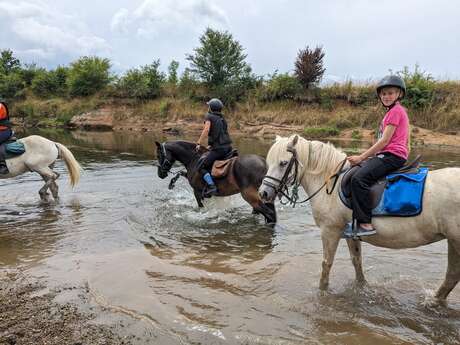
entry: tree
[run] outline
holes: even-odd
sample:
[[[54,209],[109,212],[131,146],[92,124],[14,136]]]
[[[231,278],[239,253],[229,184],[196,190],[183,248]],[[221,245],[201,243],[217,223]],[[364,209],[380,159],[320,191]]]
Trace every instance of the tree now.
[[[326,69],[323,66],[323,59],[325,55],[325,52],[323,52],[323,48],[319,46],[312,50],[308,46],[304,49],[299,50],[295,64],[295,74],[298,79],[304,88],[308,89],[311,85],[320,81]]]
[[[232,35],[228,31],[222,32],[207,28],[205,32],[200,38],[201,46],[194,49],[194,54],[186,56],[191,63],[191,71],[197,74],[208,86],[215,87],[219,87],[223,85],[243,78],[251,73],[251,67],[245,62],[246,56],[243,52],[243,48],[238,41],[234,40]]]
[[[70,93],[74,96],[86,96],[91,95],[105,88],[111,80],[109,70],[111,65],[110,60],[106,58],[92,57],[85,56],[72,63],[69,70],[67,81]]]
[[[178,77],[177,72],[179,66],[179,62],[172,60],[169,66],[168,67],[168,82],[173,85],[176,85],[178,81]]]
[[[20,70],[21,66],[21,64],[19,60],[13,56],[13,52],[12,51],[7,49],[8,50],[2,50],[0,53],[0,74],[5,75],[11,74],[12,72],[16,72]]]

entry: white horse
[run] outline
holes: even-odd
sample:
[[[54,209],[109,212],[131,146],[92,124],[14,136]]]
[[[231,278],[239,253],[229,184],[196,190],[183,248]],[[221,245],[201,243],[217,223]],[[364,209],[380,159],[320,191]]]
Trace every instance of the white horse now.
[[[362,240],[376,246],[395,249],[412,248],[447,239],[448,245],[448,265],[445,279],[433,298],[425,300],[426,305],[445,305],[447,296],[460,280],[460,168],[446,168],[428,172],[423,199],[423,211],[420,215],[412,217],[374,217],[371,222],[377,231],[377,235],[362,237]],[[335,173],[339,165],[346,158],[346,154],[337,149],[331,144],[327,144],[317,141],[309,141],[295,135],[288,138],[277,137],[267,156],[268,170],[266,179],[258,190],[265,201],[273,201],[279,192],[279,182],[285,176],[289,183],[294,182],[295,172],[290,163],[294,149],[298,160],[297,179],[307,194],[311,196]],[[310,200],[315,222],[320,227],[323,246],[323,257],[320,289],[327,289],[329,282],[329,275],[340,238],[346,223],[351,221],[352,213],[340,200],[337,191],[340,187],[340,180],[331,196],[323,189]],[[365,284],[365,280],[362,267],[361,248],[361,241],[348,239],[347,243],[356,274],[357,283]],[[290,166],[291,172],[286,172]],[[332,182],[327,182],[331,188]]]
[[[46,190],[50,189],[53,197],[56,201],[58,198],[58,186],[55,181],[59,177],[58,173],[52,170],[55,161],[59,158],[63,159],[66,165],[70,175],[70,183],[73,188],[79,182],[81,167],[74,157],[70,150],[63,145],[49,140],[37,135],[33,135],[17,140],[24,144],[26,152],[21,155],[7,159],[6,163],[10,173],[5,175],[0,175],[0,179],[10,178],[31,171],[38,172],[46,183],[39,191],[40,198],[44,201],[48,201],[49,194]]]

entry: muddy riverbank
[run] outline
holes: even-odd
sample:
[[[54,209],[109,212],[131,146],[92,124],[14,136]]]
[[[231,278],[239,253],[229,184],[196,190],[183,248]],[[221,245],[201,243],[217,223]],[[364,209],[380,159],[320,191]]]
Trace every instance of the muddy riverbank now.
[[[16,269],[5,270],[0,269],[0,345],[36,345],[40,344],[53,345],[62,345],[66,344],[79,345],[132,344],[130,340],[131,336],[118,336],[115,326],[103,325],[95,323],[95,319],[104,311],[96,305],[90,301],[87,288],[83,286],[62,286],[57,289],[49,290],[45,283]],[[69,303],[59,303],[54,300],[62,291],[70,291],[79,296],[80,310],[76,305]],[[88,310],[84,313],[82,309]]]

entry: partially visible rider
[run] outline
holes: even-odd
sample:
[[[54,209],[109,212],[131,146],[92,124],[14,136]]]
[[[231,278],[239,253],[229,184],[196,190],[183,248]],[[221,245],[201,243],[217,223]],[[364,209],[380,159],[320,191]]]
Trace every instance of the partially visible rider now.
[[[2,100],[0,98],[0,145],[8,140],[13,135],[12,128],[11,130],[12,125],[9,118],[9,113],[7,104]],[[0,153],[0,174],[7,174],[9,173],[4,157]]]
[[[227,123],[222,113],[223,105],[222,101],[216,98],[214,98],[207,102],[208,108],[208,112],[205,116],[204,123],[204,127],[197,143],[196,149],[199,150],[200,146],[205,146],[204,143],[207,137],[207,142],[209,151],[206,153],[200,168],[200,172],[203,180],[208,184],[203,196],[210,197],[218,194],[218,191],[214,181],[210,173],[211,172],[214,161],[225,158],[232,150],[232,141],[228,133],[228,128]]]

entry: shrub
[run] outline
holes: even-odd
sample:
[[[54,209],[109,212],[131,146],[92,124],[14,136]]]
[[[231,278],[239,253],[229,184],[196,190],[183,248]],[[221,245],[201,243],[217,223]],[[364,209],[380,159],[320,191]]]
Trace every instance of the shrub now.
[[[72,63],[69,70],[67,82],[68,84],[70,94],[74,96],[85,96],[92,95],[99,91],[103,90],[109,83],[111,79],[109,74],[110,64],[109,59],[96,57],[91,57],[85,56]]]
[[[362,135],[361,131],[357,130],[353,130],[351,134],[351,138],[354,140],[360,140],[362,139]]]
[[[117,87],[120,96],[125,97],[141,99],[152,99],[157,97],[160,95],[162,87],[165,81],[165,75],[159,71],[160,62],[156,59],[152,64],[144,66],[139,69],[134,69],[128,70],[124,76],[117,82]]]
[[[418,65],[415,65],[414,71],[412,72],[406,67],[401,71],[396,74],[400,75],[404,79],[406,86],[407,91],[402,103],[409,108],[417,110],[425,108],[432,104],[434,94],[435,84],[434,78],[429,74],[425,72],[420,70]]]
[[[31,90],[36,96],[45,98],[54,95],[58,96],[62,96],[66,94],[67,90],[66,85],[67,73],[67,69],[64,67],[59,67],[52,71],[47,71],[43,69],[37,70],[36,74],[33,80],[32,79]]]
[[[299,82],[296,78],[292,76],[287,73],[282,74],[278,74],[275,72],[262,88],[259,89],[257,97],[261,100],[267,102],[284,99],[293,99],[297,97],[300,93],[302,88]]]
[[[21,77],[19,73],[15,72],[16,73],[10,73],[6,75],[0,74],[0,95],[4,98],[8,100],[19,99],[25,96],[24,92],[25,84]]]

